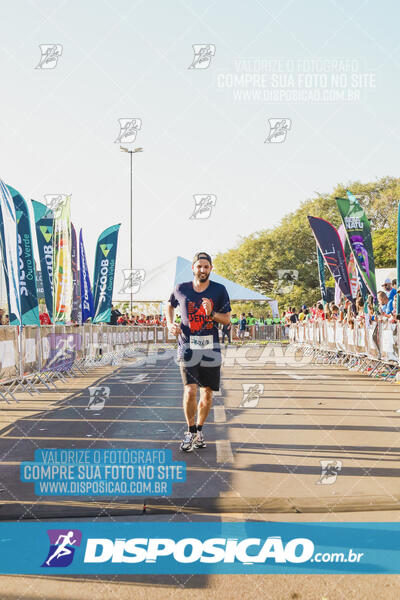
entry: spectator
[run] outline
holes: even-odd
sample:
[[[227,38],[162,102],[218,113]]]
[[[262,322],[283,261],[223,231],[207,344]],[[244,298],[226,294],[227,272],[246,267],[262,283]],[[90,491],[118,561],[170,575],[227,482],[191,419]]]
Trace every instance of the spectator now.
[[[356,300],[356,318],[359,323],[364,321],[365,319],[364,307],[365,303],[364,304],[364,299],[361,297]]]
[[[247,323],[245,313],[242,313],[239,322],[239,339],[244,340]]]
[[[298,317],[299,321],[303,321],[304,320],[306,315],[305,314],[305,310],[307,309],[306,305],[303,305],[300,312],[299,311]]]
[[[331,320],[331,314],[330,305],[328,304],[326,304],[324,308],[324,314],[325,320]]]
[[[295,307],[293,307],[292,310],[293,311],[290,316],[290,323],[293,324],[297,323],[299,320],[297,312]]]
[[[231,329],[231,323],[230,323],[226,325],[222,325],[222,329],[221,344],[224,344],[225,336],[227,337],[227,342],[228,344],[231,343],[231,337],[230,339]]]
[[[331,307],[331,320],[338,320],[339,318],[339,308],[334,303]]]
[[[382,287],[383,287],[388,298],[388,305],[387,309],[386,314],[392,313],[394,309],[394,299],[397,293],[396,288],[397,281],[395,280],[391,281],[390,279],[386,279]],[[393,288],[393,284],[394,282],[394,286]]]
[[[268,325],[272,325],[273,321],[271,317],[271,315],[272,314],[268,313],[266,318],[265,320],[265,324]]]
[[[367,302],[367,308],[370,321],[374,321],[375,319],[375,314],[374,299],[372,295],[368,295]]]
[[[290,308],[289,306],[288,308],[285,315],[285,323],[288,327],[291,323],[291,318],[290,320],[292,313],[293,315],[291,306]]]
[[[325,320],[325,315],[323,305],[324,304],[318,303],[316,307],[316,310],[315,315],[316,319],[320,319]]]
[[[379,291],[377,295],[378,299],[379,307],[380,311],[380,315],[387,318],[387,317],[391,317],[391,313],[390,308],[389,301],[388,297],[385,292],[381,291]]]
[[[51,325],[52,323],[50,318],[48,314],[43,306],[41,306],[40,309],[39,319],[41,325]]]
[[[112,325],[116,325],[119,317],[121,316],[121,312],[112,305],[111,308],[111,315],[109,324]]]

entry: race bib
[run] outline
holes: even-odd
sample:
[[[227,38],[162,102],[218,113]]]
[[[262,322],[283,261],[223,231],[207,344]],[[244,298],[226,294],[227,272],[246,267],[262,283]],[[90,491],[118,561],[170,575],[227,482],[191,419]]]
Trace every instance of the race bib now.
[[[213,335],[206,335],[204,336],[190,336],[190,349],[195,350],[206,350],[213,349]]]

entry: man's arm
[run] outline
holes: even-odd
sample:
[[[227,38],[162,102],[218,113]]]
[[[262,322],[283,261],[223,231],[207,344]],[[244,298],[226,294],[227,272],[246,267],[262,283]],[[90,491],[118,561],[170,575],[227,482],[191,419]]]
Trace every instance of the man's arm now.
[[[169,332],[173,335],[179,335],[182,331],[180,326],[178,323],[174,323],[174,314],[175,310],[169,301],[167,305],[166,316],[167,322],[167,326],[169,330]]]
[[[220,312],[214,312],[212,319],[218,323],[220,323],[227,326],[230,322],[231,312],[222,313]],[[212,304],[210,299],[203,297],[202,300],[202,304],[204,308],[206,315],[209,316],[212,311]]]
[[[167,303],[166,312],[167,326],[170,327],[170,326],[173,322],[174,318],[174,314],[175,310],[169,302]]]
[[[215,312],[213,316],[213,320],[224,325],[226,325],[230,324],[231,314],[231,312],[225,313],[219,313]]]

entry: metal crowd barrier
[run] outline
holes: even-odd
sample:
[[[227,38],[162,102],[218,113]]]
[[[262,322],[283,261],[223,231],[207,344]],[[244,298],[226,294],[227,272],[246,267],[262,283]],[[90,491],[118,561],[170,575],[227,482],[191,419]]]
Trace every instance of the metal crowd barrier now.
[[[263,340],[276,341],[289,339],[286,331],[286,327],[278,324],[268,325],[261,325],[257,324],[252,327],[253,331],[252,339]]]
[[[370,376],[394,381],[400,369],[400,328],[397,323],[390,323],[386,318],[385,320],[373,321],[368,324],[356,322],[353,327],[345,322],[330,321],[302,322],[291,325],[289,329],[289,342],[293,345],[301,345],[306,353],[312,356],[314,362],[326,364],[340,364],[350,369]]]
[[[278,324],[267,325],[263,324],[257,324],[247,327],[245,334],[245,339],[258,340],[278,341],[283,340],[287,340],[289,336],[288,327]],[[236,324],[231,327],[231,339],[235,341],[239,339],[239,328]]]
[[[21,328],[13,326],[0,326],[0,398],[9,403],[8,395],[16,401],[15,392],[20,389],[32,395],[40,392],[39,386],[43,385],[46,388],[57,387],[57,381],[66,381],[68,377],[73,377],[85,373],[91,368],[110,364],[117,365],[125,358],[132,357],[136,351],[151,347],[154,344],[176,343],[176,337],[169,334],[166,327],[156,326],[120,326],[85,324],[80,326],[64,326],[60,325],[42,326],[25,326]]]

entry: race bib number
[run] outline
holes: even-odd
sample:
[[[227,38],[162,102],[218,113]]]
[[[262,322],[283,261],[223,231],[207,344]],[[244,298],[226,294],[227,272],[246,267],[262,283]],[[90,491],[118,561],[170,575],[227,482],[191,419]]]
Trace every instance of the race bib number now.
[[[213,335],[206,335],[204,336],[190,336],[190,349],[195,350],[200,350],[198,349],[204,350],[213,349]]]

